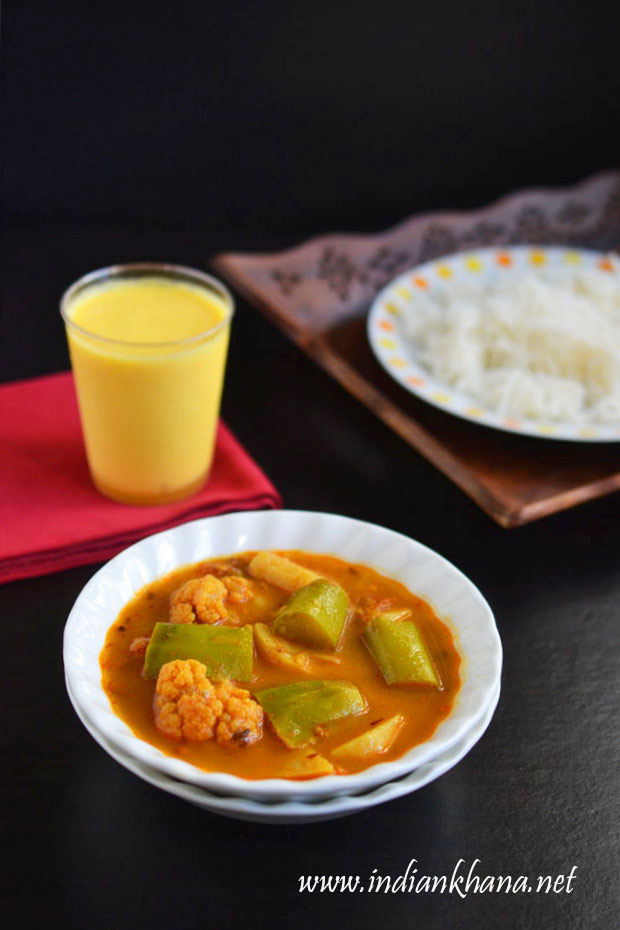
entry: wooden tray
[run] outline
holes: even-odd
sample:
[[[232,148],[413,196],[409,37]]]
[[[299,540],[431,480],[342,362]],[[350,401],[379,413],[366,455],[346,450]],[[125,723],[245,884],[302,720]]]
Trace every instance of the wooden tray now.
[[[390,378],[377,363],[368,344],[365,331],[366,313],[375,294],[391,279],[409,267],[443,254],[490,245],[517,244],[561,244],[610,250],[620,245],[620,170],[596,176],[571,188],[560,190],[534,190],[517,193],[482,210],[466,213],[439,213],[410,218],[392,229],[375,235],[332,234],[319,237],[286,251],[268,254],[223,254],[212,259],[212,266],[289,335],[307,353],[470,496],[504,528],[523,524],[620,488],[620,444],[593,445],[539,440],[499,432],[459,420],[413,397]]]

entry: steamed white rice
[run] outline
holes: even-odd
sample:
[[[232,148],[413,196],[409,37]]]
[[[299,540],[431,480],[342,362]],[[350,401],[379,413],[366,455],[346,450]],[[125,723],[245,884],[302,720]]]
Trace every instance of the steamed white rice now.
[[[438,380],[469,395],[473,401],[506,417],[576,422],[620,423],[620,277],[599,270],[502,271],[495,280],[477,284],[452,282],[443,289],[417,295],[414,302],[403,311],[403,334],[412,344],[417,360]]]

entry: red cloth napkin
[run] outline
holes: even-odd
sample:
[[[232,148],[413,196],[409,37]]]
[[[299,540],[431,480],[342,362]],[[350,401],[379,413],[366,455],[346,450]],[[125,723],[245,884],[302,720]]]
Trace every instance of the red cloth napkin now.
[[[281,496],[223,423],[219,425],[215,459],[207,486],[194,497],[172,504],[153,507],[136,507],[119,504],[102,497],[92,485],[86,462],[72,377],[69,372],[0,386],[0,583],[53,572],[84,564],[106,560],[130,544],[150,534],[195,518],[238,510],[248,510],[281,506]]]

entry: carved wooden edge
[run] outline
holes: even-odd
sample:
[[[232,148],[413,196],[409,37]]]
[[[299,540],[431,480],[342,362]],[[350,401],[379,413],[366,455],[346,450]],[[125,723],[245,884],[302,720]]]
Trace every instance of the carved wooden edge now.
[[[210,258],[209,264],[216,269],[226,269],[238,276],[243,276],[251,285],[253,295],[266,292],[266,288],[254,279],[251,273],[253,269],[260,271],[280,262],[303,264],[304,260],[314,254],[317,249],[332,246],[341,248],[378,245],[407,236],[414,237],[418,231],[431,224],[436,225],[457,226],[470,222],[478,224],[488,219],[517,211],[521,205],[538,200],[544,203],[585,194],[591,196],[596,190],[620,184],[620,168],[597,172],[576,183],[563,186],[535,187],[523,189],[503,196],[480,208],[457,210],[438,210],[412,215],[384,230],[366,233],[334,232],[316,235],[294,245],[280,250],[261,253],[232,252],[216,254]],[[280,304],[280,312],[289,313],[285,298]],[[291,325],[304,326],[304,322],[291,320]]]
[[[514,528],[608,494],[620,488],[620,472],[605,478],[563,491],[542,500],[511,506],[488,489],[427,431],[357,372],[345,359],[335,352],[321,333],[309,331],[301,321],[292,316],[284,298],[272,291],[267,292],[257,284],[249,270],[280,258],[311,252],[320,244],[382,241],[409,228],[415,228],[430,222],[448,222],[456,220],[479,219],[534,196],[575,194],[584,189],[612,183],[620,177],[619,171],[606,171],[595,174],[576,184],[560,187],[527,189],[505,196],[480,209],[467,211],[431,212],[411,217],[385,231],[377,233],[319,235],[291,248],[269,253],[227,253],[214,255],[208,262],[214,270],[232,282],[245,299],[256,306],[321,367],[442,472],[502,527]]]

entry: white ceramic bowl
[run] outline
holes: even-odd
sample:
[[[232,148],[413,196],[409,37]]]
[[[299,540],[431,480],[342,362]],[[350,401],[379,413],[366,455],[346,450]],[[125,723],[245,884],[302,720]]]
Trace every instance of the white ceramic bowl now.
[[[490,723],[499,699],[500,689],[498,688],[481,720],[447,751],[400,779],[383,784],[365,793],[349,796],[340,796],[312,802],[290,801],[267,803],[241,797],[216,795],[201,788],[179,781],[143,764],[114,746],[99,732],[77,703],[67,682],[68,694],[79,718],[98,744],[119,764],[149,784],[205,810],[235,819],[270,824],[298,824],[331,820],[351,815],[412,793],[440,777],[462,760],[483,735]]]
[[[502,656],[500,641],[491,610],[477,588],[451,563],[421,544],[388,529],[349,518],[319,513],[282,510],[232,514],[195,521],[149,537],[124,551],[99,570],[82,590],[66,623],[64,641],[65,672],[76,702],[87,714],[101,734],[124,753],[165,774],[216,793],[236,795],[261,801],[310,800],[364,791],[405,775],[453,747],[482,717],[499,685]],[[452,711],[427,741],[415,747],[395,761],[379,763],[360,773],[297,782],[283,779],[246,780],[223,772],[207,772],[168,755],[137,737],[113,711],[101,684],[99,657],[108,630],[122,608],[139,588],[181,565],[241,551],[265,548],[303,550],[332,554],[352,562],[365,563],[398,580],[427,601],[453,631],[462,659],[462,683]]]

